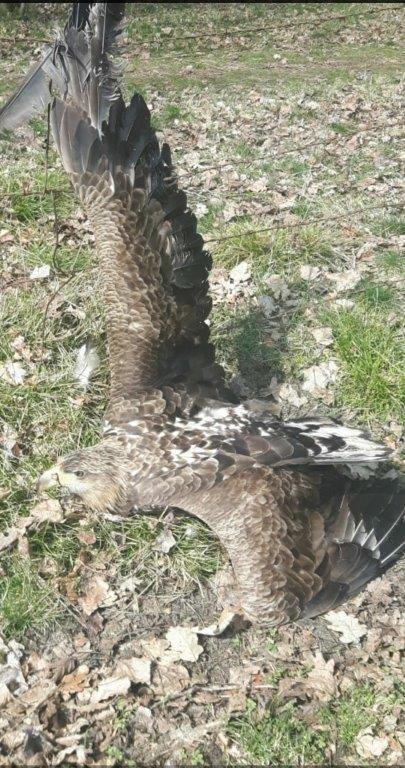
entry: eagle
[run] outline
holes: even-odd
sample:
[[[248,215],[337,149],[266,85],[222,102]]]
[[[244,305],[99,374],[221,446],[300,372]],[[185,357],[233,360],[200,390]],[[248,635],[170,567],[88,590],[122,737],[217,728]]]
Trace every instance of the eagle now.
[[[230,557],[237,589],[238,611],[246,620],[275,625],[328,612],[358,592],[372,579],[382,574],[404,550],[404,488],[400,479],[386,476],[357,481],[340,472],[341,465],[386,461],[389,451],[358,428],[311,416],[283,422],[274,417],[270,403],[263,400],[238,400],[227,386],[223,369],[216,361],[207,321],[211,308],[208,277],[212,265],[184,191],[179,188],[168,144],[159,145],[146,102],[138,92],[126,105],[120,90],[120,73],[115,62],[125,4],[78,4],[63,32],[0,112],[0,127],[12,128],[48,103],[55,146],[94,233],[106,315],[110,378],[109,398],[99,442],[60,458],[39,477],[38,488],[65,487],[96,514],[114,513],[124,516],[170,506],[201,519],[216,534]]]

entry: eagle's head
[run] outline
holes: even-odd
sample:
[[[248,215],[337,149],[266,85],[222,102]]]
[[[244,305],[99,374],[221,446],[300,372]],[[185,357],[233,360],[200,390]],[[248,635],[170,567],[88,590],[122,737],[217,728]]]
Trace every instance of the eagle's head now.
[[[79,450],[59,459],[56,464],[42,474],[38,479],[37,486],[39,491],[56,486],[66,488],[71,493],[79,497],[88,508],[96,512],[117,511],[121,508],[127,496],[128,482],[128,469],[125,454],[120,445],[114,441],[105,441],[95,446]]]

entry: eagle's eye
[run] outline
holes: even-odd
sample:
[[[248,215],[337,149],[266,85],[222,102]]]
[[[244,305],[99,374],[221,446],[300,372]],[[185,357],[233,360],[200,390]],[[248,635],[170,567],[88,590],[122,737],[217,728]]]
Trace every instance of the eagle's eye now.
[[[74,475],[79,478],[83,478],[85,474],[86,473],[82,470],[77,470],[73,472]]]

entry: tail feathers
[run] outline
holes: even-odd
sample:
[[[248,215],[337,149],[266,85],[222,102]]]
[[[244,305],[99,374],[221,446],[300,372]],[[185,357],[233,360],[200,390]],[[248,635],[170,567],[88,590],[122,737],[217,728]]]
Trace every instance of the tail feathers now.
[[[96,172],[100,166],[103,155],[102,142],[95,127],[91,125],[90,120],[84,112],[55,98],[51,112],[51,127],[57,149],[65,169],[70,175]]]
[[[365,432],[359,429],[317,419],[304,419],[285,423],[285,432],[298,440],[307,447],[314,463],[323,465],[345,463],[343,464],[358,463],[364,463],[383,460],[388,458],[391,452],[387,447],[372,441]]]

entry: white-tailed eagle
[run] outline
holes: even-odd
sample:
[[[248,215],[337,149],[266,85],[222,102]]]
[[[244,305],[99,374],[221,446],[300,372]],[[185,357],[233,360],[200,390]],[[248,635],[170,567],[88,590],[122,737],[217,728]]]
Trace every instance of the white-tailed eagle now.
[[[118,75],[108,58],[116,43],[124,4],[79,4],[63,34],[0,113],[0,127],[12,127],[48,101],[55,146],[94,231],[106,312],[110,370],[110,395],[100,443],[58,459],[40,478],[39,487],[65,486],[95,512],[115,512],[123,515],[170,505],[199,517],[216,533],[231,558],[238,589],[241,613],[250,620],[277,624],[325,612],[355,594],[396,559],[404,545],[403,492],[397,480],[350,481],[334,468],[340,464],[386,460],[387,449],[371,441],[361,430],[310,417],[284,423],[276,419],[265,401],[237,402],[226,387],[223,371],[216,362],[206,321],[211,305],[207,287],[211,263],[183,191],[178,188],[167,144],[160,148],[143,98],[137,93],[126,106],[120,92]],[[49,78],[61,97],[49,97]]]

